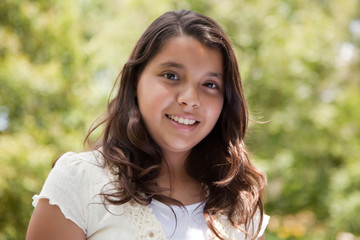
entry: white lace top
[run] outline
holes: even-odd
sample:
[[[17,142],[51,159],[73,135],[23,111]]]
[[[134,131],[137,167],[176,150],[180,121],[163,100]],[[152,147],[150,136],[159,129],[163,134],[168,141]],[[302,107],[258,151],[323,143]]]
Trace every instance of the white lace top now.
[[[44,185],[40,194],[33,197],[33,206],[35,207],[39,199],[44,198],[49,199],[50,204],[58,206],[66,218],[71,220],[83,230],[88,240],[101,240],[105,239],[110,240],[148,240],[152,239],[163,240],[167,239],[165,236],[162,225],[152,211],[152,207],[140,205],[134,201],[131,201],[122,205],[103,205],[100,193],[104,190],[110,190],[115,186],[107,184],[114,180],[108,169],[102,167],[103,158],[99,152],[86,152],[81,154],[67,153],[57,160],[55,167],[51,171]],[[230,223],[225,216],[220,215],[216,217],[214,224],[228,239],[245,239],[245,235],[240,231],[232,227]],[[253,217],[253,226],[248,230],[257,229],[259,221],[259,213]],[[260,237],[263,233],[269,221],[269,217],[265,215],[263,221]],[[208,229],[207,229],[207,239],[217,239]]]

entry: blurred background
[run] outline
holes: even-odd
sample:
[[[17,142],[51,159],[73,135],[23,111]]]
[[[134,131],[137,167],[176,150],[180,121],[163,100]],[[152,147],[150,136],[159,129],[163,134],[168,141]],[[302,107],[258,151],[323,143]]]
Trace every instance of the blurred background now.
[[[360,0],[191,0],[186,1],[166,0],[108,0],[104,1],[96,0],[0,0],[0,239],[24,239],[28,222],[32,212],[32,196],[40,191],[55,158],[66,151],[83,151],[82,142],[92,122],[104,111],[113,83],[140,35],[151,22],[165,11],[183,8],[197,11],[213,18],[221,24],[230,37],[237,52],[245,92],[253,121],[269,121],[264,124],[251,123],[247,138],[247,143],[254,162],[268,174],[268,186],[266,196],[266,211],[272,217],[266,233],[266,239],[325,239],[348,240],[360,239],[360,54]]]

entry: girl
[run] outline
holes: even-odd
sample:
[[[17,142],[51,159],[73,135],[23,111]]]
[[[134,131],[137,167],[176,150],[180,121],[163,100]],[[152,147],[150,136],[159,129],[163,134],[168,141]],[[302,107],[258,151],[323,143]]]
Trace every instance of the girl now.
[[[266,182],[265,175],[250,162],[244,143],[244,139],[248,121],[248,114],[235,55],[228,38],[219,25],[211,19],[198,13],[183,10],[165,13],[153,22],[140,38],[119,77],[119,88],[116,96],[109,104],[104,120],[89,132],[87,138],[98,126],[105,125],[101,144],[92,151],[78,154],[68,153],[59,158],[47,179],[40,194],[34,197],[35,210],[29,224],[27,235],[27,240],[58,239],[88,239],[93,240],[108,239],[184,239],[188,240],[215,239],[262,239],[269,218],[264,213],[261,196]]]

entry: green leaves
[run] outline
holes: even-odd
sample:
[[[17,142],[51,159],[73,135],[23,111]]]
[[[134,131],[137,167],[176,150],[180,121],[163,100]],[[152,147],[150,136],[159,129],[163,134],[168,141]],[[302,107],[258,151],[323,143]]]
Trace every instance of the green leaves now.
[[[73,1],[69,0],[37,1],[2,0],[0,4],[0,208],[0,239],[24,239],[27,225],[32,211],[31,200],[32,195],[39,192],[55,158],[66,151],[81,151],[83,139],[91,123],[105,110],[107,99],[116,78],[137,40],[150,22],[165,11],[180,8],[186,8],[202,12],[218,21],[229,35],[236,50],[252,120],[270,121],[264,124],[251,124],[247,141],[254,160],[269,176],[265,210],[273,216],[267,234],[268,239],[336,239],[340,239],[344,236],[360,235],[359,214],[360,168],[358,158],[360,154],[360,87],[359,76],[360,18],[358,1],[290,1],[284,0],[262,1],[205,1],[201,0],[183,1],[160,0],[156,1]]]

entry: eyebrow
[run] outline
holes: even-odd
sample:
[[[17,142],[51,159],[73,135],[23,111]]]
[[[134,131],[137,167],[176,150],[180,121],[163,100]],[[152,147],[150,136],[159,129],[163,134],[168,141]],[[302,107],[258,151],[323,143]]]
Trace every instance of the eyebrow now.
[[[162,67],[172,67],[176,68],[185,69],[185,66],[181,64],[174,62],[166,62],[159,65]]]
[[[185,69],[185,66],[181,64],[174,62],[166,62],[159,65],[162,67],[172,67],[180,69]],[[223,79],[223,75],[219,73],[215,72],[209,72],[207,75],[221,79]]]

